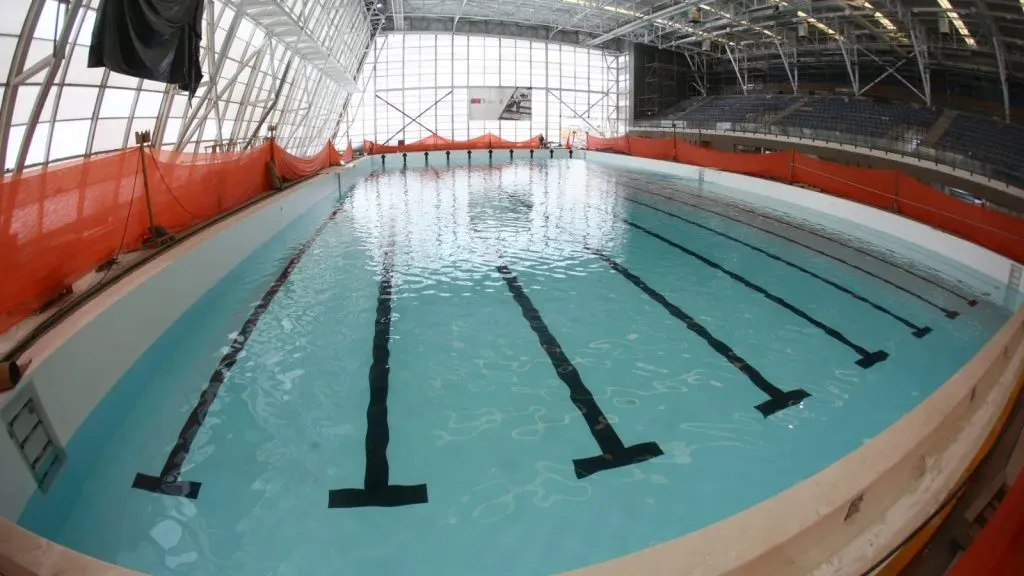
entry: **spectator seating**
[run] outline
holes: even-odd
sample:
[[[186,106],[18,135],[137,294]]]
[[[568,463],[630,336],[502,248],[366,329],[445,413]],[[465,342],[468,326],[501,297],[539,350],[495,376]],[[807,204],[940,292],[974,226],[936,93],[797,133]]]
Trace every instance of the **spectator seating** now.
[[[762,116],[786,109],[795,101],[793,96],[776,96],[753,96],[749,97],[739,96],[713,98],[686,112],[679,112],[669,115],[668,120],[682,120],[690,123],[711,126],[724,122],[735,123],[757,122],[762,120]]]
[[[958,114],[939,140],[939,147],[992,166],[1007,180],[1024,180],[1024,128],[1013,124],[1008,124],[992,119],[964,114]]]
[[[897,128],[915,127],[926,131],[938,118],[939,114],[932,109],[910,107],[862,99],[838,97],[830,97],[811,100],[782,119],[779,125],[856,134],[871,137],[886,138]]]
[[[808,136],[827,139],[830,132],[839,140],[844,134],[902,143],[894,150],[909,151],[916,149],[920,140],[942,115],[942,111],[908,104],[904,105],[861,98],[835,96],[819,97],[765,95],[710,97],[694,107],[695,100],[688,101],[689,106],[676,108],[661,119],[682,121],[680,128],[731,129],[721,123],[759,125],[767,131],[774,127],[783,128],[788,132],[806,130]],[[966,158],[990,167],[993,176],[1008,182],[1024,184],[1024,127],[988,118],[961,113],[956,116],[934,146],[937,150]],[[798,103],[800,105],[778,118],[780,113]]]

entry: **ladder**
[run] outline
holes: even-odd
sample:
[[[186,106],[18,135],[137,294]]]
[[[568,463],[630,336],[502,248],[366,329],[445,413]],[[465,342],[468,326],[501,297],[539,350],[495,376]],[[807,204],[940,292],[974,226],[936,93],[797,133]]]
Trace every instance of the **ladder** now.
[[[37,486],[44,492],[52,482],[65,459],[63,449],[58,445],[53,432],[44,419],[44,415],[41,410],[41,405],[33,395],[29,394],[20,405],[16,401],[8,406],[7,414],[3,418],[7,433],[29,468]]]

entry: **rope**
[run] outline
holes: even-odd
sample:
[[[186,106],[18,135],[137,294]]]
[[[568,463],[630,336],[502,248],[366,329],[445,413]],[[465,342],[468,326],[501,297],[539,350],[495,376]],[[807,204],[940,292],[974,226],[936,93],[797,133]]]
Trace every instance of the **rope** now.
[[[852,182],[837,177],[799,164],[794,162],[793,166],[845,183],[900,202],[910,204],[936,213],[941,215],[950,217],[1001,235],[1020,241],[1024,241],[1024,238],[1005,232],[957,215],[942,211],[932,207],[880,191]]]
[[[132,194],[129,203],[124,225],[118,247],[114,255],[110,261],[110,265],[101,277],[90,288],[97,286],[103,283],[114,268],[114,266],[122,252],[126,238],[137,188],[137,182],[142,160],[141,154],[137,161],[135,174],[133,179]]]
[[[194,220],[200,220],[200,218],[186,208],[174,193],[173,190],[167,182],[163,175],[155,156],[150,148],[149,150],[150,154],[154,161],[154,165],[158,175],[174,201]]]

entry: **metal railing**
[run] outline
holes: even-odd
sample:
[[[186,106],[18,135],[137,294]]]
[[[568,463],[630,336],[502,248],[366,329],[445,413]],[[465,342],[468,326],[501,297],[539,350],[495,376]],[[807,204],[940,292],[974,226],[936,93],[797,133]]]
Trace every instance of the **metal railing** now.
[[[920,128],[895,126],[886,138],[881,138],[839,131],[760,123],[717,122],[698,120],[637,120],[632,123],[628,130],[652,130],[687,133],[708,131],[791,138],[799,141],[828,143],[869,149],[914,159],[921,163],[929,163],[939,166],[944,166],[985,178],[990,182],[1009,184],[1015,187],[1024,188],[1024,164],[1019,163],[1014,166],[994,166],[979,159],[939,147],[927,147],[920,143],[925,131]]]

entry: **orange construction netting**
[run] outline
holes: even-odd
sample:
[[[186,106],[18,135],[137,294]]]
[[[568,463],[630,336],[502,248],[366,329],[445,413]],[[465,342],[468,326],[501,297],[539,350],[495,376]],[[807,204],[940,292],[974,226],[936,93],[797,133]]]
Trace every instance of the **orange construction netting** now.
[[[720,151],[699,147],[681,139],[665,138],[648,138],[629,135],[615,138],[601,138],[588,135],[586,148],[677,162],[766,178],[788,183],[804,184],[836,196],[900,214],[981,245],[1018,262],[1024,262],[1024,219],[963,202],[896,170],[853,167],[808,156],[792,150],[764,154]]]
[[[273,159],[283,180],[293,180],[306,177],[352,157],[351,142],[342,155],[328,141],[322,151],[309,159],[291,155],[272,142],[246,152],[188,153],[132,148],[5,176],[0,181],[0,269],[4,280],[0,284],[0,332],[9,328],[69,289],[73,283],[120,253],[138,249],[150,234],[149,208],[155,224],[170,232],[183,230],[231,210],[274,188],[267,165]],[[151,205],[147,207],[145,189],[148,184]]]
[[[414,152],[477,149],[537,149],[541,147],[541,141],[539,135],[525,141],[519,142],[505,140],[489,133],[464,141],[451,140],[437,135],[432,135],[412,143],[401,145],[383,145],[368,141],[364,141],[364,152],[366,155],[405,152]]]
[[[1024,474],[1020,474],[1013,484],[1008,493],[977,537],[946,573],[950,576],[1015,576],[1021,573],[1021,568],[1024,564]]]

